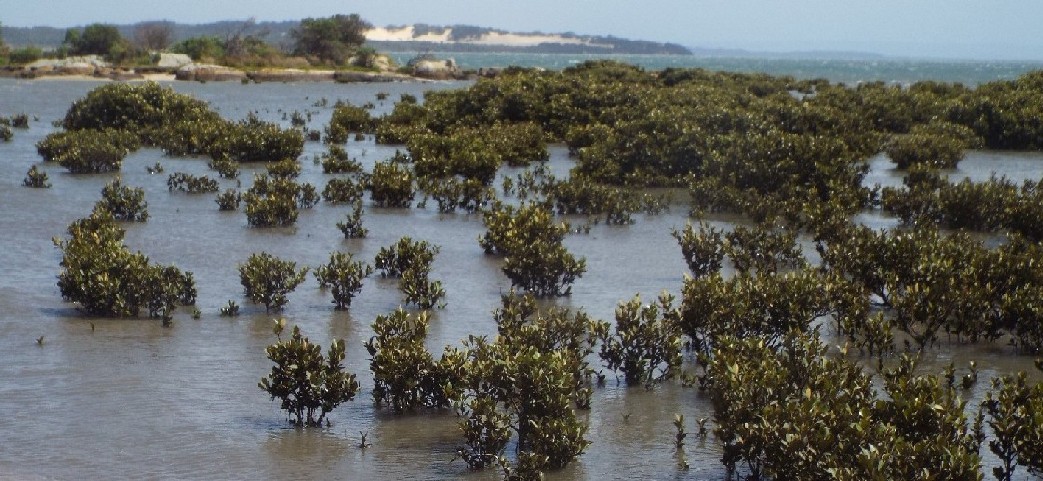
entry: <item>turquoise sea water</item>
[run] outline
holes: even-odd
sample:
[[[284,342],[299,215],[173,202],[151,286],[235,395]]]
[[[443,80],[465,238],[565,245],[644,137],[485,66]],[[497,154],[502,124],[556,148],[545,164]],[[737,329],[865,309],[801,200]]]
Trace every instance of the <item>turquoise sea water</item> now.
[[[671,67],[699,67],[713,70],[743,72],[762,72],[774,75],[790,75],[800,79],[825,78],[835,82],[853,83],[869,81],[880,81],[905,84],[927,79],[975,85],[996,80],[1012,79],[1029,71],[1043,69],[1043,62],[914,60],[908,59],[881,59],[859,60],[728,57],[661,55],[602,55],[502,53],[437,53],[439,58],[452,58],[464,69],[511,66],[538,67],[553,70],[560,70],[587,60],[611,59],[637,65],[650,70],[659,70]],[[418,52],[398,52],[390,55],[402,66]]]

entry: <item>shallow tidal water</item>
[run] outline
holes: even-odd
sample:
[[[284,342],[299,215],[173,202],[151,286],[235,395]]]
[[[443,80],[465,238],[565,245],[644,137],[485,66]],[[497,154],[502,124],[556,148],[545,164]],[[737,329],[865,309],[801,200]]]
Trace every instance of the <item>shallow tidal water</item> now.
[[[337,311],[311,275],[296,289],[281,316],[323,347],[337,337],[347,341],[346,369],[357,374],[363,388],[357,398],[330,413],[330,428],[301,430],[289,426],[282,411],[256,384],[271,368],[263,349],[274,341],[271,314],[244,299],[236,265],[260,250],[311,267],[325,263],[331,251],[346,251],[370,263],[379,249],[406,235],[441,246],[431,275],[447,289],[447,307],[433,312],[427,347],[436,355],[472,334],[494,335],[492,312],[510,286],[497,258],[485,256],[476,241],[484,229],[479,215],[440,215],[435,208],[381,209],[367,204],[362,224],[371,231],[366,239],[345,240],[335,224],[347,215],[349,207],[323,204],[302,212],[294,228],[250,229],[242,212],[219,212],[213,196],[167,192],[166,175],[177,172],[214,176],[203,158],[170,158],[151,148],[129,155],[119,174],[71,175],[58,166],[43,164],[33,145],[52,130],[71,103],[101,83],[88,81],[0,79],[0,116],[25,112],[36,119],[0,147],[0,380],[0,479],[500,479],[495,469],[472,473],[453,453],[462,443],[453,412],[395,416],[373,406],[368,355],[361,344],[372,335],[370,323],[403,303],[396,281],[372,275],[348,311]],[[169,329],[156,320],[86,318],[60,296],[56,283],[61,253],[51,243],[74,220],[88,215],[103,186],[117,175],[128,185],[145,189],[149,222],[126,224],[126,244],[158,263],[172,263],[195,274],[201,320],[191,319],[189,307],[181,309]],[[581,414],[589,423],[589,449],[566,469],[547,475],[556,480],[629,479],[724,479],[714,436],[698,439],[696,419],[712,416],[709,401],[696,390],[670,383],[650,391],[617,385],[610,373],[606,387],[595,389],[591,411]],[[568,296],[550,302],[611,321],[616,304],[638,294],[650,302],[664,289],[678,295],[687,269],[670,231],[688,222],[686,199],[677,198],[669,212],[653,217],[638,215],[633,226],[598,226],[565,239],[570,252],[586,258],[588,269]],[[374,101],[376,114],[388,111],[401,94],[467,86],[460,83],[306,84],[171,83],[175,89],[208,101],[227,118],[243,118],[249,111],[287,126],[283,112],[311,112],[310,130],[324,127],[338,98],[357,105]],[[966,396],[977,403],[994,375],[1033,368],[1031,358],[1014,356],[1003,342],[977,346],[944,346],[931,351],[926,368],[979,361],[982,379]],[[1043,155],[972,152],[952,175],[984,179],[992,172],[1005,173],[1016,181],[1043,176]],[[394,153],[394,146],[378,146],[371,138],[347,143],[347,151],[368,169]],[[325,145],[307,142],[301,179],[321,190],[328,178],[311,160]],[[690,434],[682,456],[691,467],[684,471],[673,445],[673,417],[683,413]],[[901,178],[887,159],[874,157],[868,183],[897,184]],[[24,189],[20,183],[31,165],[39,165],[54,185],[49,189]],[[563,147],[553,147],[550,170],[562,176],[572,164]],[[218,310],[230,299],[243,306],[240,317],[219,317]],[[263,166],[244,166],[240,175],[244,190]],[[894,221],[869,212],[860,220],[880,228]],[[145,168],[159,162],[166,171],[150,176]],[[361,432],[373,446],[360,450]],[[389,100],[376,101],[376,92],[390,92]],[[222,190],[237,182],[221,179]]]

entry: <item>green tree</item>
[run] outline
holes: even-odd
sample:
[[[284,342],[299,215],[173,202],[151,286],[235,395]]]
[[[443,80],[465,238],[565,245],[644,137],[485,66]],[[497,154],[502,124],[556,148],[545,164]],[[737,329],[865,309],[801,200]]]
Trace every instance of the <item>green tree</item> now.
[[[246,262],[239,265],[240,279],[246,296],[255,302],[264,304],[267,310],[280,310],[288,301],[286,296],[296,288],[305,278],[308,268],[306,267],[298,271],[294,262],[280,259],[265,252],[258,254],[252,254]]]
[[[339,14],[326,18],[307,18],[301,21],[300,26],[291,30],[291,36],[294,40],[294,54],[315,58],[320,63],[339,65],[344,64],[353,53],[365,42],[365,32],[373,27],[370,23],[362,19],[358,14],[344,15]]]
[[[129,50],[129,44],[122,36],[115,25],[97,23],[86,26],[82,31],[74,29],[67,30],[65,41],[69,48],[70,53],[76,55],[88,55],[93,54],[109,56],[120,52]]]
[[[353,297],[362,289],[363,279],[373,273],[373,267],[361,261],[353,262],[353,257],[351,253],[332,252],[328,263],[315,269],[314,275],[322,288],[330,288],[337,309],[344,309],[349,308]]]
[[[303,337],[298,326],[294,326],[290,340],[281,340],[281,334],[285,321],[278,320],[274,329],[280,340],[266,348],[267,357],[275,363],[269,376],[261,379],[258,386],[271,395],[272,400],[281,399],[281,408],[285,410],[295,425],[313,427],[321,426],[326,415],[343,402],[353,400],[359,389],[359,385],[354,374],[345,371],[342,363],[345,356],[344,340],[332,341],[326,357],[322,355],[320,345],[311,343],[307,337]]]

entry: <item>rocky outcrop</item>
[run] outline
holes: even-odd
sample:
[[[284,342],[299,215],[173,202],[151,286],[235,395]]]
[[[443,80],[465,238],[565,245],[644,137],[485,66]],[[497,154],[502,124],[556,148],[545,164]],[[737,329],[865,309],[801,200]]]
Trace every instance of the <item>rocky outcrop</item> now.
[[[220,81],[237,80],[241,81],[248,78],[245,72],[228,67],[218,65],[206,64],[190,64],[180,67],[175,73],[175,79],[187,81]]]
[[[287,69],[279,70],[263,70],[253,71],[246,73],[246,77],[256,82],[301,82],[330,81],[335,80],[335,71]]]
[[[434,80],[448,80],[463,78],[463,73],[457,65],[454,59],[450,58],[445,60],[439,59],[425,58],[423,59],[418,59],[410,64],[412,75],[416,77]]]
[[[166,68],[179,68],[193,63],[191,57],[185,54],[165,53],[160,53],[158,61],[156,65],[157,67]]]
[[[361,72],[363,71],[337,71],[334,75],[334,80],[340,83],[360,83],[383,82],[410,81],[418,80],[408,75],[393,73]]]

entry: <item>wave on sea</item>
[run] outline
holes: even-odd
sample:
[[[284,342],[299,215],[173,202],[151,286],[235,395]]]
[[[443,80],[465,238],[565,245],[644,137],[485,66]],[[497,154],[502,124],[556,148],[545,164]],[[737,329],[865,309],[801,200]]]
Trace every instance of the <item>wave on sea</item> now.
[[[482,68],[514,66],[560,70],[588,60],[615,60],[640,66],[648,70],[661,70],[667,68],[703,68],[716,71],[759,72],[775,75],[789,75],[799,79],[823,78],[835,82],[850,84],[878,81],[889,83],[908,84],[923,80],[931,80],[964,84],[971,86],[992,81],[1013,79],[1027,72],[1043,69],[1043,62],[922,60],[904,59],[805,59],[758,57],[730,57],[663,55],[554,54],[457,52],[435,54],[441,58],[453,58],[461,68],[471,70]],[[398,52],[390,54],[399,64],[404,65],[419,52]]]

